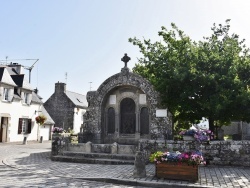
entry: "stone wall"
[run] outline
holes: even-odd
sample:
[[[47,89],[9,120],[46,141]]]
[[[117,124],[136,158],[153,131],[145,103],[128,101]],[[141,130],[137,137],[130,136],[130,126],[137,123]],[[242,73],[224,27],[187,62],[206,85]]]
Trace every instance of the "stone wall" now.
[[[110,144],[94,144],[90,142],[86,142],[88,143],[83,143],[73,144],[69,143],[68,142],[67,147],[63,148],[63,151],[81,152],[92,153],[99,153],[116,154],[125,154],[123,155],[131,154],[135,154],[137,147],[133,145],[120,145],[116,143]]]
[[[165,144],[165,141],[158,141],[156,142],[152,140],[140,140],[138,147],[131,145],[120,145],[116,143],[110,144],[94,144],[90,142],[84,143],[72,144],[64,140],[68,136],[52,136],[52,155],[57,155],[64,151],[96,153],[125,154],[134,154],[138,151],[142,151],[142,150],[146,152],[146,159],[149,159],[150,152],[155,151],[181,151],[179,152],[199,150],[203,153],[203,155],[209,165],[242,166],[246,166],[250,167],[250,141],[245,140],[241,141],[215,141],[205,142],[201,144],[194,141],[178,141],[168,140]],[[60,151],[57,149],[59,147]]]
[[[179,152],[197,150],[203,151],[202,152],[209,165],[223,165],[246,166],[250,166],[250,141],[242,140],[244,141],[212,141],[199,144],[195,142],[189,141],[170,141],[168,140],[166,144],[163,142],[157,142],[157,145],[152,141],[148,143],[144,142],[146,141],[141,141],[141,148],[145,148],[146,146],[150,145],[150,150],[148,147],[148,151],[152,150],[173,151],[181,151]]]

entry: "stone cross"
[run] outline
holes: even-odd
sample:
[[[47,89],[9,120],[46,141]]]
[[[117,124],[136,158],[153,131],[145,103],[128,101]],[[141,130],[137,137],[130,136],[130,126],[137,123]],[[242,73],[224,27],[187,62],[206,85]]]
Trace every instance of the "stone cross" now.
[[[128,54],[126,52],[123,58],[121,58],[121,62],[122,60],[125,64],[124,68],[125,67],[127,67],[127,63],[130,61],[130,57],[126,55]]]

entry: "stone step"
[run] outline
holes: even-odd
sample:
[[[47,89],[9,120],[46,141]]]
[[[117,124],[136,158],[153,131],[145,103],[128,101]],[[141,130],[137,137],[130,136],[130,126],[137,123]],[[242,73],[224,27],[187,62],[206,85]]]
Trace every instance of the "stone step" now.
[[[65,156],[80,158],[86,158],[103,159],[110,159],[127,160],[133,160],[134,162],[135,156],[136,155],[130,154],[116,154],[100,153],[94,153],[78,152],[68,151],[64,151],[63,154]]]
[[[246,135],[244,138],[244,140],[250,140],[250,135]]]
[[[101,164],[118,165],[128,165],[126,164],[134,165],[134,160],[127,160],[113,159],[95,158],[94,158],[76,157],[60,155],[56,155],[58,156],[52,156],[51,159],[52,161],[69,162],[79,163],[96,164]]]

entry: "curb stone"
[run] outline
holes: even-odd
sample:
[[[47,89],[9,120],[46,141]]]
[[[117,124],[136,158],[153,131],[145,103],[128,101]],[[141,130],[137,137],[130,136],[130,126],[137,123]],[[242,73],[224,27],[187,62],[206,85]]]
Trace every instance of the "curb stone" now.
[[[140,186],[156,188],[164,188],[168,187],[173,188],[185,187],[194,188],[209,188],[213,186],[192,185],[185,185],[173,183],[159,182],[149,182],[137,180],[124,179],[112,178],[106,178],[86,177],[88,178],[80,177],[74,177],[74,179],[79,179],[91,181],[96,181],[101,182],[118,184],[125,185],[136,186]]]

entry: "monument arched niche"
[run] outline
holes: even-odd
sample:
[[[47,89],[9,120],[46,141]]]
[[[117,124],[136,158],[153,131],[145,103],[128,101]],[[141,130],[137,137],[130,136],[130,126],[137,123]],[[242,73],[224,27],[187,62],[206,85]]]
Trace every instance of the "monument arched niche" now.
[[[102,104],[101,115],[103,124],[101,126],[101,131],[103,134],[103,138],[105,143],[113,142],[115,141],[119,143],[127,143],[129,139],[131,143],[132,142],[136,142],[136,137],[141,138],[143,135],[144,137],[149,135],[149,131],[141,131],[141,127],[143,127],[148,130],[149,130],[150,118],[146,117],[144,121],[139,121],[142,119],[141,114],[141,109],[149,109],[149,102],[146,101],[145,94],[140,88],[134,86],[126,85],[122,85],[114,88],[109,91],[104,98]],[[142,122],[145,125],[141,126]],[[145,123],[145,120],[149,122]],[[147,132],[147,135],[144,134]]]

